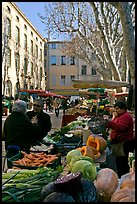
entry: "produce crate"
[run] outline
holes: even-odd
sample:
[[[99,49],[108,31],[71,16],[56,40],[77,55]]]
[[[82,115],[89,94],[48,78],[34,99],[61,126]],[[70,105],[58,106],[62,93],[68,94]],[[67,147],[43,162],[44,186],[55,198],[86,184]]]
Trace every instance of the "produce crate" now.
[[[55,146],[57,152],[60,153],[61,153],[62,156],[64,156],[70,151],[79,147],[82,147],[84,145],[77,143],[66,143],[62,144],[56,144],[56,148]]]
[[[10,166],[10,168],[15,167],[17,167],[23,169],[27,169],[34,170],[40,167],[36,166],[26,166],[14,164],[13,161],[16,161],[23,158],[23,155],[20,151],[18,154],[10,158],[8,158],[8,162]],[[56,169],[57,166],[61,165],[61,156],[58,156],[58,159],[57,159],[53,162],[49,164],[47,164],[47,167],[49,167],[53,169]]]

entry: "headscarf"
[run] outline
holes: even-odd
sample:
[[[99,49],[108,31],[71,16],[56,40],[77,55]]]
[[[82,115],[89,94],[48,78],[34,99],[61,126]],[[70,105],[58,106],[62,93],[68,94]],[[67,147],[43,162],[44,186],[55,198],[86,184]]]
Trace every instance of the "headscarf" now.
[[[13,105],[12,111],[22,112],[25,113],[27,112],[27,105],[25,101],[21,100],[16,100]]]

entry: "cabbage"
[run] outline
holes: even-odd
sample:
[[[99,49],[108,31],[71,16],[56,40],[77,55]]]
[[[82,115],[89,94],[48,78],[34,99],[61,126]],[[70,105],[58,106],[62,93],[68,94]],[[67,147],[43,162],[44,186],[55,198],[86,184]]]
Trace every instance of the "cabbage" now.
[[[69,164],[71,160],[72,157],[75,156],[82,156],[82,154],[80,150],[76,149],[69,151],[66,156],[67,165],[68,164]]]
[[[76,162],[75,162],[72,168],[71,172],[73,173],[77,172],[81,172],[82,173],[82,177],[88,179],[92,181],[96,178],[97,174],[96,166],[94,165],[95,164],[85,160],[80,160]]]
[[[91,157],[85,156],[81,155],[83,156],[76,156],[72,157],[70,162],[69,165],[69,170],[70,172],[72,168],[74,164],[74,163],[80,160],[84,160],[88,161],[92,163],[94,163],[93,159]]]

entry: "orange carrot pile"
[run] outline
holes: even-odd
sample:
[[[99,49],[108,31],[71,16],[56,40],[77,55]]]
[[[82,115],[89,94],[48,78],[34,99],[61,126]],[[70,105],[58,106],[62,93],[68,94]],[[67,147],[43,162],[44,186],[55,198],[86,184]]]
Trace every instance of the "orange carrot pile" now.
[[[58,155],[55,155],[47,154],[43,152],[37,153],[33,153],[27,154],[26,152],[22,151],[20,152],[22,153],[24,157],[21,159],[14,161],[13,160],[13,165],[29,166],[35,166],[33,167],[38,166],[36,167],[46,166],[51,163],[57,159],[58,159]]]

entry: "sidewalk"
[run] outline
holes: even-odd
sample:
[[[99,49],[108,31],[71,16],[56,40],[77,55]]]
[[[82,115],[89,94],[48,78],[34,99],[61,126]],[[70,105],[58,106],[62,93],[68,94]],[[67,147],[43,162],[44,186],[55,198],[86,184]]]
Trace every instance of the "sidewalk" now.
[[[62,122],[63,110],[60,110],[59,115],[57,118],[54,111],[52,112],[47,112],[47,115],[48,113],[51,117],[52,124],[52,128],[50,132],[48,133],[51,134],[55,132],[55,131],[61,128]]]

